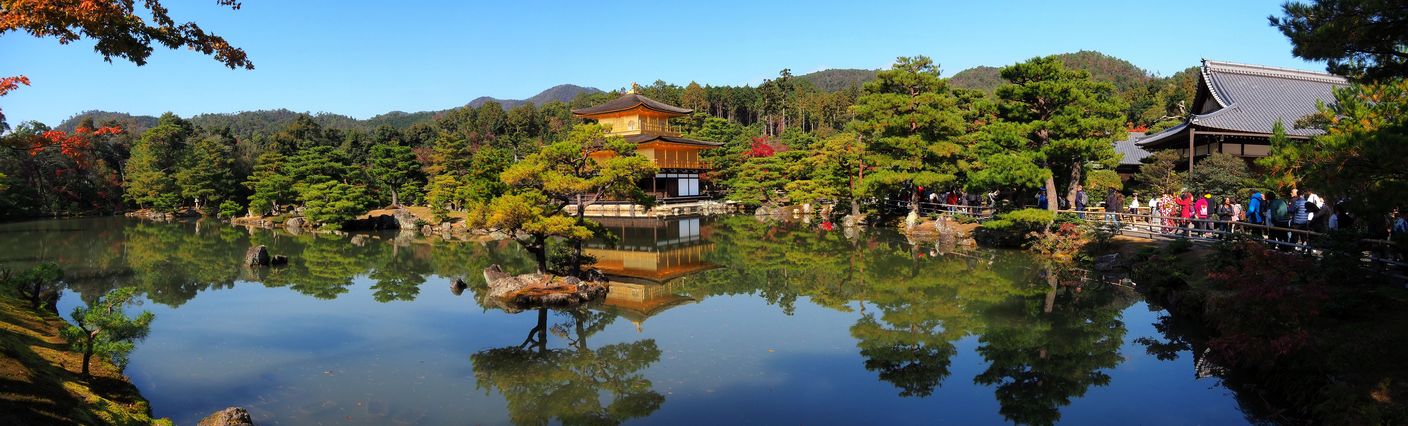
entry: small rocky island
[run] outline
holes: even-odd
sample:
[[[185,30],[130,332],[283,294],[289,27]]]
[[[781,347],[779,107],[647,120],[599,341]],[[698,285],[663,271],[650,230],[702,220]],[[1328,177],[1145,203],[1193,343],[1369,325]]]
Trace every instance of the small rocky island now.
[[[484,270],[484,277],[489,290],[485,297],[509,311],[518,311],[541,307],[568,308],[582,305],[605,296],[608,290],[603,279],[584,280],[571,276],[565,277],[540,273],[513,275],[506,273],[497,265],[492,265]]]

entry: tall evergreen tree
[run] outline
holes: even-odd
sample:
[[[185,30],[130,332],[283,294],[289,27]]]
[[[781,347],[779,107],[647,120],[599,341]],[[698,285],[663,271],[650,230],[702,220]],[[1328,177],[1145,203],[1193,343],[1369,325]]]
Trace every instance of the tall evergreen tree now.
[[[1281,6],[1285,16],[1269,16],[1270,23],[1291,40],[1294,55],[1312,61],[1327,61],[1327,67],[1330,72],[1371,81],[1408,77],[1408,54],[1404,51],[1408,43],[1408,10],[1401,2],[1380,0],[1315,0],[1310,2],[1288,1]]]
[[[236,182],[233,172],[234,162],[234,139],[228,133],[207,135],[196,139],[181,163],[181,169],[175,174],[176,181],[184,198],[192,200],[197,209],[206,209],[217,205],[234,195]]]
[[[253,171],[244,185],[251,190],[249,211],[260,214],[277,212],[281,206],[295,202],[296,194],[293,188],[294,181],[287,172],[286,157],[278,151],[269,151],[260,155],[255,164]]]
[[[1124,107],[1115,94],[1113,84],[1093,81],[1086,71],[1068,69],[1057,57],[1039,57],[1001,69],[1000,74],[1008,82],[997,89],[1001,119],[1020,125],[1028,143],[1018,151],[1035,151],[1031,158],[1051,173],[1045,179],[1046,193],[1048,200],[1056,200],[1057,192],[1056,175],[1067,176],[1067,203],[1074,206],[1077,185],[1083,182],[1085,169],[1094,162],[1113,168],[1117,165],[1118,155],[1113,148],[1113,141],[1124,134]],[[1052,201],[1047,207],[1054,212],[1059,206]]]
[[[878,72],[876,79],[865,84],[863,94],[852,108],[855,119],[852,126],[863,137],[867,152],[865,165],[874,173],[867,173],[863,182],[866,193],[880,197],[907,193],[911,210],[918,210],[919,187],[935,188],[953,184],[957,177],[957,155],[961,147],[953,141],[963,130],[962,116],[958,110],[956,97],[950,92],[937,64],[927,57],[900,57],[891,69]]]
[[[418,194],[423,181],[415,156],[410,147],[383,143],[372,146],[369,153],[367,173],[370,181],[376,184],[378,188],[390,194],[392,206],[400,206],[400,194],[406,189],[410,188]]]
[[[168,112],[159,119],[157,126],[147,130],[134,146],[125,170],[127,198],[142,207],[149,207],[162,211],[172,211],[180,205],[181,193],[173,177],[177,166],[186,148],[187,140],[194,132],[193,127],[186,121]]]

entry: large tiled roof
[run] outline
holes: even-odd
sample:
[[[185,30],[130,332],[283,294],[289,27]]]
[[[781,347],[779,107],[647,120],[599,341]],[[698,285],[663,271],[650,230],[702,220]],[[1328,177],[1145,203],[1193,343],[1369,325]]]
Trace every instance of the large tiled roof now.
[[[1114,147],[1117,152],[1123,155],[1120,165],[1142,165],[1141,160],[1153,154],[1141,147],[1136,143],[1146,134],[1143,132],[1129,132],[1129,136],[1127,139],[1115,142]]]
[[[1195,127],[1231,131],[1270,134],[1275,121],[1282,121],[1288,135],[1308,136],[1320,133],[1315,129],[1295,129],[1295,123],[1301,118],[1316,112],[1317,101],[1334,102],[1333,90],[1349,84],[1344,78],[1329,74],[1289,69],[1204,60],[1201,72],[1198,101],[1203,102],[1210,96],[1219,108],[1191,116],[1191,122]]]
[[[679,137],[655,135],[649,134],[640,134],[638,135],[631,135],[624,137],[627,141],[632,143],[641,144],[657,140],[668,142],[675,143],[708,147],[716,147],[724,145],[722,142],[703,141]]]
[[[591,107],[571,110],[573,114],[579,116],[589,116],[624,111],[639,107],[644,107],[648,109],[669,114],[678,115],[690,114],[694,110],[669,105],[635,93],[627,93],[617,99]]]

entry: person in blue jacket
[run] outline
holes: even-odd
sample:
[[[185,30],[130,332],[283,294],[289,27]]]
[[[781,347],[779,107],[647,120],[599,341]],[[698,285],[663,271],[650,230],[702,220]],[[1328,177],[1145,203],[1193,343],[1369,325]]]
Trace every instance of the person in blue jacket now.
[[[1251,195],[1246,213],[1246,217],[1249,222],[1255,224],[1262,224],[1262,208],[1261,204],[1263,195],[1259,190]]]

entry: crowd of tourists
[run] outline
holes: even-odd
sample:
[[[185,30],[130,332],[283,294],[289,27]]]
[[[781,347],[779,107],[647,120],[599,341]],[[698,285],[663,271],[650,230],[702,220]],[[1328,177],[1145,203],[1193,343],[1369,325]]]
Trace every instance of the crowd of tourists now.
[[[1233,197],[1215,197],[1209,193],[1197,194],[1187,191],[1180,193],[1164,193],[1142,199],[1138,192],[1126,196],[1112,189],[1107,195],[1105,221],[1125,226],[1144,226],[1151,232],[1215,237],[1237,231],[1243,231],[1265,236],[1271,240],[1291,244],[1304,244],[1309,233],[1353,229],[1357,219],[1341,204],[1332,203],[1310,190],[1291,189],[1287,196],[1282,197],[1272,192],[1255,191],[1245,202]],[[1408,219],[1396,208],[1389,219],[1390,226],[1386,234],[1390,238],[1408,234]],[[1128,215],[1115,214],[1121,210]]]

